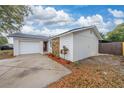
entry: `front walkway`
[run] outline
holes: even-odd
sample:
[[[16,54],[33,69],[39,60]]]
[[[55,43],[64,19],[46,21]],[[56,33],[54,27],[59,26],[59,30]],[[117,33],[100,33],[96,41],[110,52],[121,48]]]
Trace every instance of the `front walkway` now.
[[[66,75],[71,73],[72,72],[60,64],[50,59],[46,56],[45,56],[38,54],[33,54],[31,55],[22,55],[14,58],[2,60],[0,60],[0,87],[5,87],[20,88],[36,88],[47,87],[49,84],[54,82],[58,80],[62,77]]]

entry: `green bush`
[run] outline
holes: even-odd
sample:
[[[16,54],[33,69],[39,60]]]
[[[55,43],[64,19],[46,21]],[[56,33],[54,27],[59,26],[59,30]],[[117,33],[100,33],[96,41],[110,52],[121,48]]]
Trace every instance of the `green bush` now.
[[[52,54],[58,57],[59,57],[59,52],[57,51],[53,51]]]

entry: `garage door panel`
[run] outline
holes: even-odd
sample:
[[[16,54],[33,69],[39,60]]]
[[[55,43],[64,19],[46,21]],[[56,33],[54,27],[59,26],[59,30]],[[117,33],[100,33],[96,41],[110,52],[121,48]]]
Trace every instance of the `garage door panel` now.
[[[40,46],[40,42],[20,42],[20,54],[27,54],[36,53],[40,53],[41,47]]]

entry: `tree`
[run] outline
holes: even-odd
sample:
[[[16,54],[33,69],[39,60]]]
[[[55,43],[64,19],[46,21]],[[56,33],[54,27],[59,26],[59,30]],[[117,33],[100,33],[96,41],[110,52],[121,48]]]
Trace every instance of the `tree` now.
[[[8,43],[8,42],[7,38],[2,36],[1,38],[0,36],[0,45],[3,45]]]
[[[119,25],[112,31],[107,33],[107,40],[116,41],[124,41],[124,23],[123,23]]]
[[[15,32],[20,31],[20,29],[24,24],[24,19],[27,15],[28,16],[29,13],[31,13],[31,10],[29,6],[25,6],[19,5],[20,6],[15,5],[11,6],[13,5],[9,6],[11,5],[1,5],[0,8],[0,34],[1,32],[6,33],[11,33]]]

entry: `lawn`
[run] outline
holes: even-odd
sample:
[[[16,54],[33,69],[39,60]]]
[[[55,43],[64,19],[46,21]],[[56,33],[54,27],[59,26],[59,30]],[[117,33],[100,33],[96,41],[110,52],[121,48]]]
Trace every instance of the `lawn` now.
[[[12,58],[13,56],[13,50],[0,50],[0,59]]]
[[[101,56],[91,57],[84,60],[79,61],[79,62],[69,64],[65,64],[63,65],[72,71],[72,73],[64,77],[58,81],[51,84],[47,87],[54,88],[119,88],[117,87],[121,88],[124,87],[124,58],[119,56],[107,55],[99,55]]]

